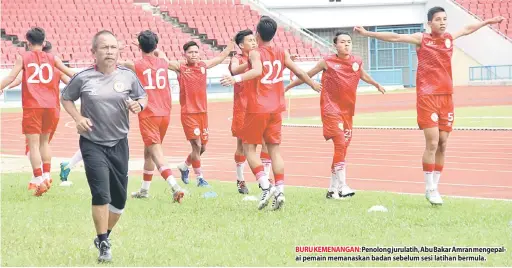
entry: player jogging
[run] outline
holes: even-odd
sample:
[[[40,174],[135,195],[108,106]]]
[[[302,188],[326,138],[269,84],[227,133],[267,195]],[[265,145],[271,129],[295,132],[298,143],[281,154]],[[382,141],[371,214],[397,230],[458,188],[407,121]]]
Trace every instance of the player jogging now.
[[[159,51],[156,52],[157,56],[165,59],[168,63],[168,69],[177,73],[180,90],[181,121],[187,140],[191,143],[192,151],[188,156],[185,161],[179,164],[178,168],[181,173],[182,181],[188,185],[189,166],[192,165],[196,178],[198,187],[205,187],[209,185],[204,178],[201,167],[201,155],[205,152],[209,133],[208,127],[207,106],[207,70],[223,62],[224,59],[228,57],[234,46],[233,41],[216,57],[210,60],[200,60],[199,47],[197,43],[193,41],[189,41],[183,47],[186,62],[170,61],[166,58],[165,54]]]
[[[438,185],[444,165],[446,147],[448,138],[454,124],[454,107],[452,97],[453,91],[452,70],[451,61],[453,50],[453,41],[463,36],[468,35],[487,25],[503,22],[503,17],[497,17],[467,26],[452,35],[446,31],[447,23],[447,15],[442,7],[432,7],[427,14],[428,24],[431,29],[431,33],[400,34],[389,32],[368,32],[362,27],[355,27],[353,30],[364,36],[371,37],[384,41],[408,43],[416,45],[418,64],[416,80],[417,102],[417,122],[419,127],[424,133],[426,145],[422,160],[423,164],[424,177],[426,184],[426,198],[432,205],[442,205],[443,201],[438,190]]]
[[[225,86],[230,86],[238,82],[244,81],[244,90],[247,94],[247,107],[242,136],[244,144],[244,151],[251,170],[256,177],[262,190],[262,194],[258,206],[260,210],[267,206],[270,198],[274,197],[272,210],[280,209],[285,202],[284,191],[284,164],[280,152],[282,119],[281,114],[286,108],[284,95],[283,74],[284,67],[288,68],[309,85],[317,91],[321,91],[321,85],[311,80],[307,74],[292,61],[288,52],[282,48],[269,45],[277,30],[277,23],[269,17],[263,15],[257,26],[257,39],[259,47],[249,53],[249,71],[235,76],[224,76],[220,82]],[[256,146],[262,143],[262,139],[266,142],[272,163],[272,168],[276,187],[271,185],[265,172],[261,160],[256,155]]]
[[[137,38],[139,47],[142,52],[142,57],[135,62],[127,61],[120,64],[134,71],[141,82],[148,96],[148,107],[138,114],[140,131],[144,145],[144,163],[143,180],[141,188],[139,191],[132,193],[132,197],[137,198],[145,198],[149,197],[149,190],[155,168],[155,164],[163,179],[167,181],[173,192],[173,201],[181,203],[184,193],[175,179],[163,153],[162,143],[170,122],[171,104],[171,93],[169,85],[168,72],[168,62],[162,58],[156,57],[154,52],[157,46],[159,40],[157,35],[148,29],[140,33]]]
[[[332,139],[334,146],[334,154],[331,169],[331,176],[330,185],[326,196],[328,199],[353,196],[356,193],[350,188],[346,182],[346,164],[345,159],[348,147],[352,138],[352,125],[355,108],[357,87],[360,79],[376,87],[380,92],[385,93],[384,88],[375,81],[364,71],[361,57],[352,54],[352,38],[348,32],[337,32],[333,40],[337,53],[325,57],[316,64],[307,74],[311,77],[322,71],[322,91],[320,97],[321,115],[323,126],[323,135],[326,140]],[[303,83],[300,79],[296,79],[286,87],[286,91]]]
[[[56,88],[60,82],[60,76],[56,76],[55,69],[59,70],[69,77],[73,76],[74,72],[65,66],[59,58],[42,50],[45,39],[45,33],[43,29],[38,27],[33,27],[26,34],[29,51],[17,56],[16,61],[13,68],[9,74],[0,84],[0,95],[5,88],[15,80],[18,74],[22,71],[22,104],[23,110],[22,131],[26,136],[28,142],[30,154],[30,160],[33,171],[34,180],[30,182],[35,184],[34,196],[40,196],[46,192],[51,185],[52,179],[50,178],[51,162],[51,154],[49,146],[49,140],[52,133],[55,129],[59,119],[60,105],[58,102],[59,97]]]
[[[242,134],[247,103],[246,94],[243,90],[243,83],[239,82],[234,85],[234,92],[233,113],[231,130],[232,132],[232,136],[237,138],[237,145],[234,158],[236,163],[237,185],[238,192],[242,194],[249,194],[248,189],[245,183],[244,174],[243,174],[246,157],[243,150]],[[228,67],[229,70],[232,75],[238,75],[248,70],[248,56],[249,52],[257,47],[256,39],[252,31],[247,29],[239,32],[235,37],[235,42],[242,52],[241,54],[236,54],[232,58]],[[271,165],[271,161],[265,144],[263,141],[260,157],[264,165],[265,172],[269,175]]]

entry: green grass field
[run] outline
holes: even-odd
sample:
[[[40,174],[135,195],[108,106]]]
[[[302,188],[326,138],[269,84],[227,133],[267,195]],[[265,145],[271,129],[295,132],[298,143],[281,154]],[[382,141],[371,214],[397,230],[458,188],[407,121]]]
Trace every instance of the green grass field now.
[[[512,106],[484,106],[482,107],[461,107],[455,109],[455,118],[454,127],[491,127],[512,128]],[[416,110],[407,110],[405,111],[384,112],[374,113],[356,113],[354,120],[354,126],[383,126],[406,127],[417,127],[416,114]],[[307,117],[305,118],[291,118],[282,120],[286,124],[297,124],[322,125],[320,117]]]
[[[444,207],[433,207],[421,196],[368,192],[358,192],[354,198],[346,200],[326,200],[324,189],[288,187],[286,191],[287,202],[282,212],[258,211],[254,201],[242,201],[243,196],[236,192],[235,183],[212,182],[213,188],[218,194],[217,198],[204,199],[201,194],[209,190],[187,185],[190,194],[181,205],[171,203],[168,187],[162,180],[155,179],[149,200],[134,200],[129,198],[125,212],[118,225],[111,234],[114,266],[479,266],[511,266],[512,234],[512,202],[502,201],[446,198]],[[92,242],[95,235],[90,209],[90,193],[83,173],[71,173],[70,179],[75,183],[69,188],[58,187],[58,181],[44,197],[34,198],[26,189],[29,173],[3,174],[1,183],[2,191],[1,211],[2,215],[2,266],[96,266],[97,252]],[[316,255],[295,253],[295,246],[320,246],[453,246],[504,247],[508,249],[507,253],[489,254],[482,253],[462,254],[468,256],[485,255],[487,262],[305,262],[295,262],[296,255]],[[129,192],[137,190],[141,183],[137,177],[132,177],[129,186]],[[366,212],[373,205],[384,205],[390,212]],[[324,256],[357,255],[357,253],[323,253]],[[250,190],[253,195],[259,194],[257,186],[251,183]],[[373,253],[377,255],[395,256],[399,254]]]

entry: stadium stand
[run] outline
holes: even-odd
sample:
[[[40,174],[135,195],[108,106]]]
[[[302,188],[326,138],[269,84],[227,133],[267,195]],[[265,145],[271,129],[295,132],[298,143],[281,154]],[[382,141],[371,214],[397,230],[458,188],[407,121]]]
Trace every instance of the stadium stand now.
[[[503,23],[496,25],[494,25],[491,27],[500,32],[509,38],[512,38],[512,1],[508,0],[456,0],[457,3],[471,13],[483,20],[491,18],[497,16],[503,16],[507,20]]]
[[[160,35],[160,47],[170,59],[182,59],[181,46],[188,41],[194,40],[201,44],[203,57],[211,57],[218,54],[233,37],[236,32],[242,29],[254,29],[260,15],[248,6],[242,4],[237,0],[211,0],[192,3],[191,1],[167,1],[161,4],[156,0],[151,1],[153,9],[148,10],[130,0],[45,0],[36,2],[29,0],[4,0],[1,4],[1,13],[3,24],[1,29],[2,37],[1,45],[2,51],[1,61],[3,65],[13,64],[16,51],[24,51],[26,31],[31,27],[38,26],[45,29],[48,41],[52,42],[54,53],[75,67],[93,62],[90,53],[90,44],[92,35],[99,30],[105,29],[113,31],[122,42],[121,59],[135,59],[140,53],[137,47],[130,45],[137,33],[144,29],[151,29]],[[299,37],[281,27],[275,39],[275,44],[290,48],[290,53],[308,57],[318,55],[318,49],[302,42]]]

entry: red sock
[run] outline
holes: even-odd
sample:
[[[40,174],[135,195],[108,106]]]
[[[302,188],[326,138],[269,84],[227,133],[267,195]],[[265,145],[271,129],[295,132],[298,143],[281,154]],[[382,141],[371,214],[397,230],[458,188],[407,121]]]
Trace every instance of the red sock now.
[[[153,173],[153,171],[149,171],[145,170],[143,172],[143,181],[152,181]]]
[[[243,155],[234,154],[236,155],[234,157],[236,164],[242,164],[246,161],[246,157]]]
[[[443,167],[445,166],[441,165],[435,164],[435,166],[434,170],[437,172],[441,173],[443,171]]]
[[[270,155],[268,153],[262,152],[260,154],[260,160],[261,158],[262,162],[266,163],[264,162],[270,162],[271,160]]]
[[[252,169],[253,174],[255,175],[257,180],[263,176],[266,175],[264,171],[264,169],[263,165],[259,165],[261,166],[257,166],[256,168]]]
[[[194,170],[194,173],[199,176],[200,174],[201,176],[201,161],[199,160],[195,160],[197,161],[192,161],[192,166]]]
[[[191,157],[189,154],[185,162],[185,164],[188,166],[190,166],[192,162]]]
[[[169,178],[172,174],[172,173],[171,169],[170,169],[166,167],[161,167],[160,169],[160,173],[164,180],[168,180],[166,179]]]
[[[435,164],[433,164],[423,163],[423,171],[426,172],[433,172],[435,168]]]
[[[43,172],[42,172],[41,168],[35,168],[37,169],[33,169],[33,173],[34,177],[41,177]]]
[[[277,186],[279,185],[283,185],[284,183],[284,174],[274,174],[275,181],[275,185]]]
[[[49,173],[51,169],[51,163],[43,163],[43,173]]]

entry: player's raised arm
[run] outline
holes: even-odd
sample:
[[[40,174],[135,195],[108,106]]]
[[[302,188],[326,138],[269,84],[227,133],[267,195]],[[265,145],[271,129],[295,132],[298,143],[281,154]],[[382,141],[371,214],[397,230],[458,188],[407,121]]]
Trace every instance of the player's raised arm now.
[[[9,89],[13,88],[21,84],[22,82],[22,72],[20,72],[17,76],[14,82],[13,82],[8,86],[8,90]]]
[[[135,71],[135,65],[133,61],[129,60],[120,60],[119,59],[118,64],[127,68],[133,71],[134,73]]]
[[[307,73],[308,76],[311,77],[315,76],[318,73],[327,69],[327,66],[325,60],[321,59],[311,70],[310,69]],[[301,79],[298,78],[294,80],[285,88],[285,92],[291,89],[304,83]]]
[[[500,23],[504,20],[504,17],[500,16],[498,16],[493,18],[478,22],[478,23],[468,25],[461,30],[457,32],[452,36],[454,40],[460,37],[468,35],[473,33],[483,27],[488,25]]]
[[[168,69],[173,71],[175,72],[179,72],[180,61],[170,61],[167,57],[164,52],[158,49],[155,49],[153,53],[154,53],[154,55],[167,61],[168,63]]]
[[[296,63],[292,60],[288,52],[289,51],[285,51],[285,61],[284,63],[287,68],[295,74],[298,78],[299,79],[307,84],[315,90],[315,91],[320,92],[321,90],[321,85],[318,83],[312,80],[309,75],[305,71],[298,67]]]
[[[69,77],[63,73],[61,73],[61,77],[60,78],[63,83],[67,85],[68,83],[69,85],[70,78],[71,77]]]
[[[228,45],[221,53],[221,54],[214,58],[210,60],[205,60],[206,68],[208,69],[213,67],[223,62],[229,55],[233,50],[234,48],[234,42],[231,41]]]
[[[367,30],[360,26],[354,27],[354,32],[356,32],[363,36],[374,38],[384,41],[391,42],[407,43],[412,44],[419,46],[421,45],[422,37],[422,33],[406,34],[399,34],[391,32],[371,32]]]
[[[376,87],[380,93],[381,92],[383,94],[386,92],[384,88],[377,82],[363,69],[361,69],[361,80],[362,80],[367,83]]]
[[[76,72],[69,68],[70,67],[65,66],[61,59],[55,56],[55,67],[65,74],[66,75],[70,77],[73,77]]]
[[[230,71],[232,75],[237,75],[243,73],[248,67],[248,63],[246,63],[240,64],[239,58],[233,57],[232,56],[231,63],[230,67],[231,65]]]
[[[220,81],[223,86],[231,86],[236,83],[253,79],[261,75],[263,71],[263,67],[261,61],[261,56],[259,52],[254,50],[249,53],[249,60],[251,63],[252,68],[246,72],[245,73],[233,76],[224,76]]]
[[[16,78],[23,68],[23,60],[21,56],[22,55],[17,54],[16,56],[16,60],[13,67],[10,72],[0,83],[0,94],[2,94],[5,87],[6,87],[16,80]]]

